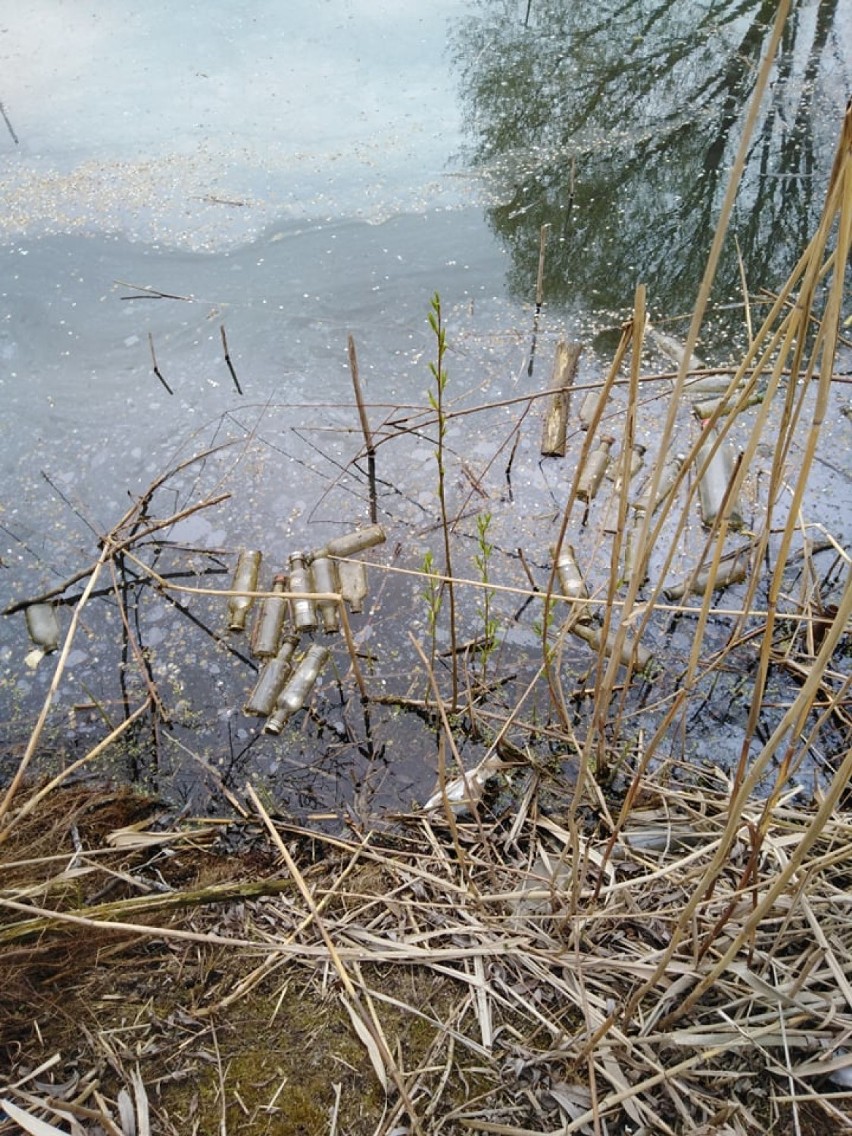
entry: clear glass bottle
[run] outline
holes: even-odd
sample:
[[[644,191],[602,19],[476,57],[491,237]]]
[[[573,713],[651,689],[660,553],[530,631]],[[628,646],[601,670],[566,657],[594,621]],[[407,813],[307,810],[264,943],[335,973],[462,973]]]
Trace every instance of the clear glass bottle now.
[[[298,644],[298,637],[290,634],[284,638],[277,654],[272,658],[267,659],[259,674],[257,681],[244,706],[243,713],[247,716],[268,717],[275,708],[277,700],[293,669],[292,661],[295,650]]]
[[[699,481],[699,506],[703,524],[709,528],[713,525],[722,506],[734,469],[734,451],[728,443],[723,441],[717,448]],[[705,431],[704,437],[696,455],[696,469],[701,471],[716,440],[716,433]],[[729,528],[735,531],[743,527],[743,519],[736,500],[729,500],[727,508]]]
[[[603,400],[603,388],[593,388],[587,392],[581,404],[579,415],[580,419],[581,429],[588,430],[596,415],[599,403]]]
[[[320,593],[337,593],[339,590],[334,562],[328,556],[321,554],[326,550],[311,554],[309,567],[313,591]],[[333,600],[317,600],[316,605],[322,624],[322,628],[327,633],[338,632],[340,625],[340,619],[337,602]]]
[[[33,643],[45,654],[52,653],[58,649],[60,634],[60,629],[54,605],[50,603],[35,603],[26,607],[25,616],[28,633]]]
[[[290,600],[294,629],[299,632],[315,630],[317,626],[316,607],[313,600],[304,595],[312,590],[309,575],[304,560],[304,554],[300,552],[293,552],[289,558],[290,571],[289,578]]]
[[[324,551],[326,555],[333,557],[349,557],[385,541],[386,535],[382,526],[377,523],[332,539],[325,546]],[[323,550],[318,550],[316,555],[322,555]]]
[[[365,563],[359,561],[340,560],[336,565],[341,594],[353,613],[357,614],[363,612],[363,604],[367,594],[367,575]]]
[[[713,590],[719,590],[736,583],[742,582],[745,578],[749,564],[750,550],[746,549],[720,560],[717,573],[713,582]],[[710,566],[700,569],[689,588],[690,577],[664,590],[664,596],[670,602],[680,599],[690,592],[701,595],[705,594],[710,584]]]
[[[556,546],[551,546],[551,555],[554,557],[560,592],[567,599],[577,601],[587,599],[589,595],[588,589],[577,563],[573,547],[567,543],[563,543],[559,556],[556,558]],[[580,619],[588,620],[591,616],[587,606],[582,603],[572,603],[571,610]]]
[[[656,499],[652,513],[660,506],[671,491],[683,464],[684,454],[674,454],[667,459],[663,467]],[[634,509],[638,512],[647,513],[650,507],[650,485],[653,473],[645,485],[642,493],[634,504]]]
[[[242,550],[239,555],[231,590],[237,592],[252,592],[256,590],[262,552],[254,550]],[[253,603],[253,596],[245,595],[229,596],[228,607],[230,616],[229,627],[231,631],[244,631],[248,613]]]
[[[639,541],[639,513],[632,520],[628,520],[623,543],[623,559],[621,580],[624,584],[629,584],[639,564],[637,557]],[[647,556],[641,566],[642,577],[637,584],[641,587],[647,579]]]
[[[331,654],[328,649],[313,643],[300,661],[295,671],[279,694],[274,712],[268,719],[264,728],[266,733],[279,734],[285,723],[290,717],[303,707],[313,688],[320,671]]]
[[[271,658],[277,654],[289,603],[288,598],[281,594],[287,590],[288,576],[280,573],[274,577],[271,590],[276,594],[264,598],[261,602],[252,632],[251,649],[253,655],[260,659]]]
[[[647,448],[644,444],[634,441],[631,448],[629,475],[631,479],[636,476],[643,466],[644,462],[644,457]]]
[[[577,489],[577,498],[582,501],[588,502],[595,496],[603,478],[609,461],[609,455],[610,449],[615,440],[613,437],[602,435],[600,439],[599,447],[588,455],[585,466],[581,472]]]
[[[620,663],[626,667],[633,659],[635,651],[635,668],[640,671],[644,671],[650,663],[653,657],[650,651],[641,644],[636,642],[628,633],[622,645],[620,655]],[[579,622],[570,626],[571,632],[585,641],[596,650],[600,650],[602,639],[601,628],[585,623]],[[608,656],[612,655],[615,645],[616,631],[611,628],[604,644],[604,654]]]

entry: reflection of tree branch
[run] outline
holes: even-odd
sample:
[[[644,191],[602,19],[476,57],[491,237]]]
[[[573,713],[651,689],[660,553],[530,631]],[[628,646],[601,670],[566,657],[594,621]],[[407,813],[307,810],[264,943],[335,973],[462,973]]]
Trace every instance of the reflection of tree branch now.
[[[556,238],[549,250],[545,289],[552,302],[577,301],[599,307],[620,307],[636,278],[651,280],[655,303],[670,310],[690,304],[701,272],[730,153],[776,8],[774,0],[737,0],[701,6],[670,0],[647,5],[603,0],[594,6],[567,5],[561,0],[540,0],[534,7],[534,26],[524,29],[498,0],[480,0],[476,13],[457,26],[455,44],[473,160],[487,174],[488,222],[511,251],[510,287],[520,295],[529,295],[535,278],[538,231],[549,222]],[[814,172],[829,169],[834,137],[816,128],[812,92],[820,83],[833,82],[832,96],[841,107],[850,63],[829,58],[838,11],[837,0],[824,0],[814,27],[797,12],[787,25],[784,53],[777,62],[774,94],[757,132],[741,196],[739,238],[752,280],[784,273],[816,218]],[[739,287],[734,248],[720,266],[718,291],[726,293]],[[576,191],[570,196],[568,170],[576,160]]]

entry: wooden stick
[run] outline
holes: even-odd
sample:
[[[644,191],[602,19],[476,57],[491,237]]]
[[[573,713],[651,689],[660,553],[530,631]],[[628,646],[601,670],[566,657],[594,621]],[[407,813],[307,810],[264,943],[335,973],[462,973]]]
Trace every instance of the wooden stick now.
[[[242,390],[230,357],[226,335],[224,324],[221,324],[220,330],[225,360],[238,394],[242,396],[243,392]]]
[[[377,502],[375,456],[375,448],[361,388],[355,344],[353,336],[349,333],[348,340],[348,352],[354,390],[365,446],[368,462],[368,474],[371,523],[377,523]]]
[[[19,144],[19,139],[12,125],[2,102],[0,102],[0,114],[3,118],[14,143],[17,145]]]
[[[148,334],[149,345],[152,358],[154,374],[165,388],[170,395],[175,394],[164,378],[159,369],[155,351],[152,333],[150,331]]]

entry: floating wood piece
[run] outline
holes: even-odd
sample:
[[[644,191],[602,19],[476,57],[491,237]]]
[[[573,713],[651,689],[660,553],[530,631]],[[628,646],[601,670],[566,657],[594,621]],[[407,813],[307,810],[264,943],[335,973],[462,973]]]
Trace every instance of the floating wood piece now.
[[[543,424],[541,451],[542,456],[565,456],[567,420],[570,406],[570,392],[575,376],[582,347],[579,343],[561,340],[557,343],[550,388],[553,392]]]

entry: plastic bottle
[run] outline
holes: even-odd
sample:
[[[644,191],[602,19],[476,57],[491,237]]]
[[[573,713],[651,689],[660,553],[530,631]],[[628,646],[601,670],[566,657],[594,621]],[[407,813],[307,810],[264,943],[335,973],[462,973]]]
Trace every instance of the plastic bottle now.
[[[268,717],[275,708],[277,700],[292,671],[292,660],[299,639],[294,635],[288,635],[284,639],[278,652],[274,657],[268,659],[261,670],[256,683],[245,704],[242,712],[247,716]]]
[[[335,593],[339,591],[335,564],[329,557],[322,554],[325,550],[321,550],[317,553],[311,554],[310,565],[310,575],[312,579],[312,587],[315,592]],[[316,607],[319,613],[323,629],[327,633],[338,632],[340,625],[340,619],[337,602],[333,600],[316,600]]]
[[[302,594],[312,591],[309,576],[304,561],[304,554],[300,552],[293,552],[289,558],[290,571],[289,582],[289,587],[291,594],[291,608],[294,628],[299,632],[316,630],[317,624],[315,602]]]
[[[265,597],[261,603],[252,633],[251,646],[252,653],[259,658],[270,658],[277,654],[288,606],[288,599],[280,594],[287,590],[288,579],[285,574],[278,574],[273,578],[272,589],[275,595]]]
[[[330,655],[329,649],[313,643],[309,648],[292,675],[278,696],[275,710],[268,720],[264,728],[266,733],[279,734],[285,722],[302,707],[312,690],[320,671]]]
[[[582,501],[588,502],[595,496],[602,480],[608,464],[610,449],[615,440],[612,436],[601,436],[599,447],[589,455],[580,476],[577,489],[577,498]]]
[[[259,569],[262,556],[261,551],[251,550],[242,550],[239,556],[231,588],[234,592],[252,592],[256,590]],[[229,627],[231,631],[244,631],[248,613],[253,603],[253,596],[236,595],[229,597],[228,606],[230,617]]]

